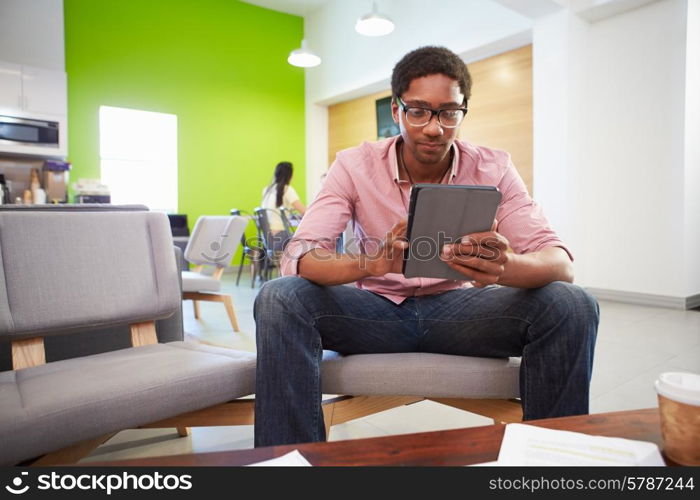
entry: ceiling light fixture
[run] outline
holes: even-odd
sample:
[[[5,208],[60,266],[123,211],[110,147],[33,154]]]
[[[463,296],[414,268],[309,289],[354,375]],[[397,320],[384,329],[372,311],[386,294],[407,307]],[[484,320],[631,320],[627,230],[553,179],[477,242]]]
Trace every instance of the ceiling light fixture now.
[[[372,12],[358,18],[354,29],[359,33],[365,36],[383,36],[392,32],[395,26],[392,20],[388,17],[378,12],[377,4],[374,0]]]
[[[287,60],[289,64],[300,67],[313,67],[319,65],[321,62],[321,58],[309,49],[307,45],[306,40],[302,40],[301,48],[293,50],[289,55]]]

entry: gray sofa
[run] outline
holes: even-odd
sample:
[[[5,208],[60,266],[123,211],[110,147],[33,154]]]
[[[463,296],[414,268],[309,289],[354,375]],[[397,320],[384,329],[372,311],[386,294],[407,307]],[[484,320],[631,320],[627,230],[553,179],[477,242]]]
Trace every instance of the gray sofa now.
[[[0,427],[0,464],[33,463],[39,465],[74,463],[119,430],[136,427],[177,427],[182,436],[188,426],[253,424],[253,399],[242,398],[254,392],[255,357],[252,353],[183,342],[179,273],[167,218],[140,207],[80,206],[45,209],[0,207],[0,371]],[[489,359],[421,353],[342,356],[327,352],[322,367],[323,393],[340,395],[323,401],[326,427],[426,398],[506,422],[520,420],[523,414],[517,400],[519,359]],[[42,337],[46,363],[12,370],[11,349]],[[142,345],[139,329],[155,319],[155,334],[148,345]]]
[[[0,215],[0,346],[4,371],[0,371],[0,464],[26,463],[47,453],[59,458],[38,463],[68,463],[78,458],[74,448],[82,443],[98,443],[122,429],[152,425],[161,421],[181,428],[197,422],[207,425],[207,420],[192,419],[197,413],[253,393],[255,360],[252,353],[183,342],[179,277],[167,216],[135,208],[120,210],[83,208],[79,210],[1,210]],[[15,369],[9,369],[11,351]],[[230,423],[243,423],[233,418]]]
[[[46,337],[44,341],[47,362],[84,356],[131,347],[131,337],[129,331],[129,325],[124,324],[107,328],[84,331],[79,330],[70,334]],[[61,213],[68,212],[121,212],[128,211],[147,212],[148,208],[142,205],[125,205],[83,204],[81,205],[0,205],[0,212],[20,213],[41,212]],[[159,342],[171,342],[175,340],[183,340],[182,319],[182,309],[180,308],[171,316],[156,321],[156,331]],[[12,354],[9,338],[0,337],[0,371],[12,370]],[[182,260],[182,251],[176,246],[174,250],[177,262]],[[45,245],[51,245],[51,241],[45,241]]]
[[[58,336],[46,337],[44,341],[47,362],[77,357],[131,347],[131,341],[128,325],[119,325],[114,327],[104,328],[99,331],[93,330]],[[74,212],[135,211],[148,211],[148,207],[141,205],[80,204],[82,205],[0,205],[0,212],[8,212],[23,213],[51,211],[53,213]],[[172,316],[156,321],[156,329],[159,342],[168,342],[183,339],[182,314],[180,308]],[[12,365],[10,343],[9,339],[0,337],[0,371],[12,370]],[[176,259],[182,259],[180,249],[175,247]],[[50,240],[44,243],[50,245]]]

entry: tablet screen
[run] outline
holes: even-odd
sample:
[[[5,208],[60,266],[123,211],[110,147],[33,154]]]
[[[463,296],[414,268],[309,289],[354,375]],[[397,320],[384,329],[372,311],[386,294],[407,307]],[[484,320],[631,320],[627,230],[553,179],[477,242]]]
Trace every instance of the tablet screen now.
[[[469,234],[491,230],[501,196],[500,190],[493,186],[453,185],[447,184],[415,184],[412,189],[409,210],[407,234],[409,246],[405,253],[403,268],[404,275],[409,278],[418,277],[440,278],[456,280],[469,280],[469,277],[449,267],[440,257],[440,250],[444,244],[455,243],[460,238]]]

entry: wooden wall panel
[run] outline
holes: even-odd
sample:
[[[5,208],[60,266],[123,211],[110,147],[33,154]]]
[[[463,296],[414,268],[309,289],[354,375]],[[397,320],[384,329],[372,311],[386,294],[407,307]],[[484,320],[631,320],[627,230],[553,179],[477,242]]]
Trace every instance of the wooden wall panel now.
[[[532,194],[532,142],[532,45],[472,63],[468,65],[473,82],[468,114],[461,128],[459,137],[476,144],[502,149],[509,152],[517,169]]]
[[[513,162],[532,194],[532,46],[527,46],[469,64],[473,82],[469,113],[460,130],[459,137],[475,144],[506,150],[511,153]],[[377,140],[375,101],[391,94],[387,90],[329,106],[329,149],[328,166],[332,163],[338,151],[358,145],[362,142]]]
[[[391,95],[390,89],[329,106],[328,113],[328,167],[335,159],[336,153],[341,150],[356,146],[365,141],[376,141],[377,135],[375,101]]]

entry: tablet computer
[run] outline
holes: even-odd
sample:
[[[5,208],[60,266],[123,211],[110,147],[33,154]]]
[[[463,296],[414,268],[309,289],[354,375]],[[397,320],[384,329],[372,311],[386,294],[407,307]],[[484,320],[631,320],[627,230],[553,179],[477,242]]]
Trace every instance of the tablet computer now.
[[[409,246],[405,251],[403,266],[403,273],[407,278],[420,277],[440,278],[456,280],[469,280],[469,277],[449,267],[440,257],[442,245],[456,242],[462,237],[469,234],[491,230],[501,197],[500,191],[494,186],[436,184],[415,184],[411,192],[407,232]]]

